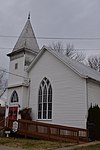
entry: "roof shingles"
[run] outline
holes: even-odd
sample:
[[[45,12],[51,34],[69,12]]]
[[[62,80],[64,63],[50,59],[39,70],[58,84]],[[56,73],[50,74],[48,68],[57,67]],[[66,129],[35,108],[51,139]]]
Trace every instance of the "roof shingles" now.
[[[61,61],[67,66],[70,68],[79,75],[84,78],[90,78],[92,79],[100,82],[100,73],[97,71],[85,65],[70,58],[65,56],[65,55],[62,54],[58,52],[52,50],[47,47],[43,46],[42,50],[41,50],[33,61],[30,65],[28,69],[27,68],[28,73],[30,70],[37,61],[41,56],[46,49],[48,52],[49,52]]]

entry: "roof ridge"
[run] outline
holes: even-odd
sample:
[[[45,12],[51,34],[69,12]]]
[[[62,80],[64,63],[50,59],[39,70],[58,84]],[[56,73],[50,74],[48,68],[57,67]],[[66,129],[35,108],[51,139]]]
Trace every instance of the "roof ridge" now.
[[[27,69],[28,73],[29,72],[41,56],[46,50],[49,52],[57,58],[68,67],[81,77],[84,78],[90,78],[96,81],[99,81],[100,83],[100,73],[93,69],[87,66],[86,65],[76,61],[70,58],[65,56],[62,54],[58,52],[54,51],[51,49],[45,46],[43,46],[43,47],[40,51],[36,57],[32,62],[28,68]]]
[[[51,50],[53,49],[48,48],[47,50],[52,51],[50,52],[57,55],[57,58],[58,56],[60,60],[61,58],[63,62],[67,65],[70,65],[68,66],[76,72],[83,77],[88,78],[92,78],[92,79],[100,81],[100,72],[97,71],[92,68],[91,68],[88,66],[82,63],[68,57],[63,54],[60,53],[56,51]],[[47,48],[46,46],[45,48]]]
[[[89,66],[84,64],[84,63],[77,61],[76,60],[64,55],[63,53],[60,53],[56,51],[51,50],[53,49],[48,49],[50,50],[54,52],[54,53],[58,53],[58,54],[63,56],[64,57],[66,58],[64,59],[68,59],[74,63],[74,62],[84,66],[85,67],[89,69],[95,73],[99,74],[100,76],[100,72],[94,69]]]

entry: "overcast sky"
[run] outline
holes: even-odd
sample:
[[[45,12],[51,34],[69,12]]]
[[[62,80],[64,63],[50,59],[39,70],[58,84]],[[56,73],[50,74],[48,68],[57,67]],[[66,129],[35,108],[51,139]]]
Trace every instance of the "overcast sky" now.
[[[27,20],[27,17],[30,10],[31,16],[31,22],[36,36],[45,37],[75,37],[73,38],[82,37],[100,37],[100,0],[0,0],[0,36],[4,35],[9,36],[19,36]],[[9,59],[7,58],[6,54],[12,51],[13,50],[8,48],[13,48],[16,42],[17,38],[10,38],[0,37],[0,67],[4,68],[8,68],[9,63]],[[74,48],[80,48],[84,49],[85,48],[94,49],[94,53],[99,54],[100,54],[100,51],[95,51],[96,48],[100,48],[100,40],[86,41],[88,40],[58,40],[63,42],[63,44],[67,43],[71,42],[70,43],[74,45]],[[47,45],[56,40],[42,40],[38,39],[38,43],[40,48],[44,45]],[[93,53],[93,50],[88,53],[89,54]],[[3,48],[7,48],[8,49],[3,49]]]

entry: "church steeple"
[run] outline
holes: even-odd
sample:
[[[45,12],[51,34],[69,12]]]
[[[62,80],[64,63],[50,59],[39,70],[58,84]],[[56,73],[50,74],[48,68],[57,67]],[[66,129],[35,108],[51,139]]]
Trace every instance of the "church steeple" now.
[[[38,46],[36,38],[31,24],[30,19],[30,13],[29,11],[28,19],[19,37],[16,43],[14,49],[13,47],[13,52],[17,51],[18,50],[25,48],[25,49],[33,51],[37,53],[39,52],[39,46]]]
[[[21,108],[28,107],[28,102],[29,102],[27,94],[28,96],[29,94],[29,77],[26,69],[27,69],[29,65],[30,65],[32,61],[37,55],[39,51],[39,47],[37,43],[33,29],[30,20],[30,13],[29,13],[26,24],[25,25],[14,47],[12,52],[7,55],[10,59],[9,70],[12,74],[9,74],[8,85],[8,95],[9,103],[8,101],[9,106],[19,108],[18,106],[20,105]],[[19,101],[15,103],[11,103],[11,98],[14,91],[16,91],[19,99],[17,100]],[[13,73],[17,75],[12,75]],[[18,114],[17,112],[16,114]]]
[[[30,21],[30,13],[29,11],[28,18]]]

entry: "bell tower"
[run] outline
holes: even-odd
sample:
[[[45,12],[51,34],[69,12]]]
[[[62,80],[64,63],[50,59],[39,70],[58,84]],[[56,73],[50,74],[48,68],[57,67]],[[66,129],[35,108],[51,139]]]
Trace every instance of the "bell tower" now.
[[[36,38],[30,21],[30,13],[29,13],[27,21],[16,43],[11,53],[10,53],[6,55],[10,58],[9,71],[10,72],[8,80],[8,95],[9,105],[8,103],[9,108],[11,107],[15,107],[19,106],[20,108],[27,107],[28,107],[29,95],[29,80],[28,75],[26,71],[27,67],[31,64],[32,60],[35,58],[39,51],[39,46],[38,46]]]

